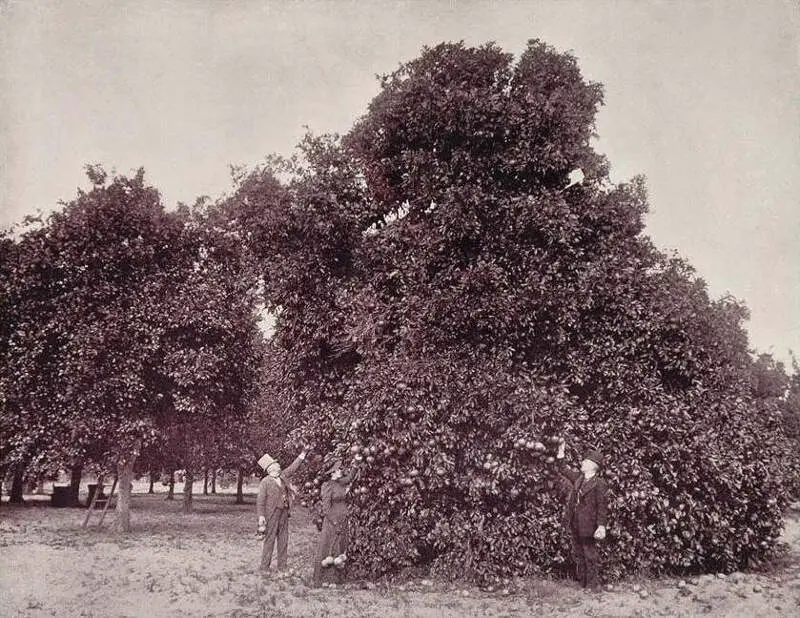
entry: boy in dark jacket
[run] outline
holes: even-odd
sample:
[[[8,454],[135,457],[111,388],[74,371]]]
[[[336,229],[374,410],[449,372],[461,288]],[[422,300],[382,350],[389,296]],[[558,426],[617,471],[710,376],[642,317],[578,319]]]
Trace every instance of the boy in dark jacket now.
[[[565,524],[570,530],[574,560],[576,565],[576,577],[583,587],[599,591],[599,555],[597,542],[605,539],[606,535],[608,487],[605,481],[597,476],[604,463],[602,455],[596,451],[590,449],[584,455],[580,471],[561,465],[560,473],[570,482],[571,486],[565,510]],[[562,464],[564,459],[565,443],[563,439],[559,442],[558,451],[556,457]]]

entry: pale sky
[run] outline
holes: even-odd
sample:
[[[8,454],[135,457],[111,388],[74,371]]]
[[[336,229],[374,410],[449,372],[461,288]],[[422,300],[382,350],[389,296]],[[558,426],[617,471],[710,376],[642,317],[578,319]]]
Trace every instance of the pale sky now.
[[[729,292],[747,303],[752,315],[748,328],[752,346],[787,361],[789,348],[800,354],[800,9],[797,0],[588,0],[584,1],[348,0],[335,1],[271,0],[104,0],[0,0],[0,227],[74,197],[78,186],[86,186],[83,165],[97,162],[126,174],[143,165],[149,181],[161,190],[167,207],[205,194],[215,197],[230,189],[228,164],[256,164],[268,153],[289,154],[307,124],[314,132],[346,132],[379,89],[375,77],[418,55],[423,44],[462,40],[471,45],[495,40],[504,50],[518,54],[532,37],[576,54],[585,78],[605,84],[605,106],[598,115],[598,149],[609,157],[615,182],[643,173],[649,181],[651,211],[647,231],[661,249],[674,250],[690,260],[709,284],[714,298]]]

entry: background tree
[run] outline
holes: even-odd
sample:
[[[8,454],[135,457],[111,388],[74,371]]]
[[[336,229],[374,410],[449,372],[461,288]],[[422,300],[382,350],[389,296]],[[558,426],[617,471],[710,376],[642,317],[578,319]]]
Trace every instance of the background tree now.
[[[789,388],[786,397],[786,404],[784,412],[784,425],[788,436],[800,446],[800,365],[793,355],[792,360],[793,371],[789,383]]]
[[[733,298],[710,299],[705,284],[684,260],[660,253],[643,233],[647,201],[643,179],[612,185],[605,160],[589,146],[602,88],[582,79],[575,59],[533,40],[517,62],[494,46],[439,45],[382,79],[382,90],[346,137],[307,137],[296,160],[276,160],[241,175],[229,207],[249,249],[262,265],[266,301],[277,316],[274,340],[282,373],[278,393],[298,439],[311,439],[320,451],[333,450],[357,467],[353,539],[354,566],[372,576],[414,565],[447,575],[484,579],[563,568],[568,556],[548,445],[563,434],[578,452],[590,445],[607,453],[613,505],[606,561],[612,578],[626,571],[731,569],[768,553],[778,537],[785,494],[781,464],[787,445],[776,406],[752,396],[744,307]],[[585,181],[570,186],[568,174],[581,167]]]
[[[792,374],[787,374],[785,365],[768,354],[763,353],[758,355],[751,367],[753,396],[768,405],[776,406],[780,412],[782,425],[790,446],[785,463],[788,490],[794,498],[800,497],[800,367],[792,354]]]
[[[22,461],[33,456],[59,464],[80,457],[117,463],[120,490],[118,524],[124,530],[130,527],[128,507],[135,460],[143,447],[177,431],[183,443],[203,444],[208,429],[234,423],[243,415],[241,402],[252,381],[254,345],[259,337],[253,303],[254,291],[231,241],[225,241],[186,207],[170,214],[164,211],[157,191],[145,184],[142,170],[134,178],[116,177],[110,181],[102,168],[88,168],[93,187],[49,217],[46,225],[23,236],[11,280],[13,296],[10,305],[16,313],[4,370],[4,429],[10,437],[11,450],[5,455],[6,461]]]
[[[800,368],[795,357],[792,357],[793,372],[790,381],[789,389],[782,410],[783,425],[791,446],[794,456],[791,467],[792,473],[790,480],[790,491],[795,499],[800,499]]]
[[[42,217],[27,217],[15,239],[7,235],[3,239],[2,272],[2,358],[0,365],[0,388],[1,400],[0,431],[2,435],[0,457],[3,466],[14,471],[17,498],[21,503],[22,487],[26,472],[32,477],[74,460],[77,455],[69,443],[71,429],[66,411],[55,406],[54,402],[63,400],[64,394],[52,387],[61,374],[60,355],[67,339],[65,324],[60,323],[59,297],[65,292],[55,244]]]

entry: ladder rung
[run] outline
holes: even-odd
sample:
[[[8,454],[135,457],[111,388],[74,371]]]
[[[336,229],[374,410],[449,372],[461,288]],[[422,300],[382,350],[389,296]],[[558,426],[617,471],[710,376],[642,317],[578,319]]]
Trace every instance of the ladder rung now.
[[[96,493],[91,500],[84,520],[82,526],[84,528],[86,527],[93,511],[95,511],[99,504],[103,506],[98,524],[99,528],[102,524],[103,520],[112,500],[115,496],[114,495],[118,480],[115,475],[109,494],[105,495],[100,493]],[[98,489],[102,488],[101,477],[98,480]]]

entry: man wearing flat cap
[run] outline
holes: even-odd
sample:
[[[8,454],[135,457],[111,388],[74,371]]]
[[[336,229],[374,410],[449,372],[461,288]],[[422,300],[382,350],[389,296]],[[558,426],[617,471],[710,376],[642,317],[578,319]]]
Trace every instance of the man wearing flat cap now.
[[[597,475],[604,465],[604,460],[601,454],[595,450],[589,450],[584,453],[580,471],[561,465],[560,472],[571,484],[565,511],[565,525],[569,527],[572,544],[573,556],[576,566],[576,577],[583,587],[595,591],[599,591],[599,554],[597,542],[606,538],[608,484]],[[563,464],[565,454],[565,441],[561,438],[556,457]]]
[[[270,566],[274,547],[277,542],[277,567],[279,571],[284,570],[287,564],[288,536],[288,521],[290,508],[296,491],[290,481],[292,476],[306,458],[309,450],[307,446],[287,469],[282,470],[280,464],[266,453],[257,461],[265,474],[259,485],[257,499],[258,530],[265,535],[262,554],[261,571],[267,571]]]

